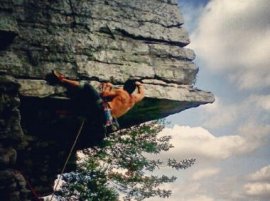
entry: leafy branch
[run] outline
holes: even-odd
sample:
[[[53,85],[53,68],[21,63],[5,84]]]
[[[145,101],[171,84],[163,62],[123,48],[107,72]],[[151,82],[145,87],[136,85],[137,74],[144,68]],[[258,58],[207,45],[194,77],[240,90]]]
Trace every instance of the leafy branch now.
[[[63,197],[74,197],[78,200],[103,200],[118,200],[119,194],[123,195],[125,200],[142,200],[150,197],[157,196],[165,198],[171,196],[171,190],[165,190],[160,188],[161,184],[175,182],[176,176],[169,177],[165,175],[160,176],[156,176],[149,174],[162,167],[170,167],[177,170],[189,168],[195,163],[195,159],[186,159],[182,161],[178,161],[175,159],[169,159],[165,162],[161,160],[147,157],[146,155],[153,154],[157,155],[163,152],[167,152],[173,147],[170,142],[171,136],[157,136],[164,127],[164,124],[158,121],[153,121],[116,132],[104,140],[101,145],[89,149],[83,150],[84,157],[83,162],[79,162],[77,172],[66,174],[63,179],[65,183],[59,193]]]

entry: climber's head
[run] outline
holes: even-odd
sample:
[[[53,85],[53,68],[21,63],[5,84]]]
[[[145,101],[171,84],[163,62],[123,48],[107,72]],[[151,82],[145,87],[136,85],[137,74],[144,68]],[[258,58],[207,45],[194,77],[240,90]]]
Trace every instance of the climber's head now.
[[[129,93],[130,94],[132,94],[136,88],[136,81],[134,80],[127,80],[124,84],[123,89]]]

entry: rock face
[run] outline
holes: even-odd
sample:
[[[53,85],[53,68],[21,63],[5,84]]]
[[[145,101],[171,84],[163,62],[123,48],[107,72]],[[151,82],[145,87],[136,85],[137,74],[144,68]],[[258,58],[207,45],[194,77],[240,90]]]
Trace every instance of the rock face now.
[[[109,81],[116,85],[121,85],[129,78],[140,80],[146,88],[146,98],[119,121],[123,127],[155,119],[162,118],[189,108],[215,101],[212,94],[195,88],[194,85],[198,68],[193,62],[195,55],[193,51],[183,47],[189,44],[188,34],[182,26],[183,20],[179,11],[176,0],[0,0],[0,72],[13,76],[20,85],[19,91],[21,102],[20,111],[22,127],[28,137],[28,142],[24,147],[19,149],[17,164],[21,167],[40,194],[45,194],[51,192],[51,185],[62,164],[61,159],[57,162],[61,165],[55,165],[55,159],[64,157],[80,122],[74,115],[67,118],[63,118],[57,114],[57,110],[70,108],[74,102],[70,101],[70,97],[65,87],[48,82],[47,76],[53,69],[57,69],[70,78],[87,81],[98,88],[100,82]],[[90,146],[103,137],[102,132],[90,120],[82,134],[82,140],[77,148]],[[13,128],[18,130],[17,124],[20,120],[18,111],[13,117],[18,119],[10,122]],[[1,154],[5,156],[7,148],[3,148]],[[16,133],[12,128],[9,132],[16,137]],[[34,160],[37,155],[42,156],[39,160]],[[10,150],[17,149],[14,143]],[[1,108],[6,103],[2,99]],[[92,132],[91,138],[86,133]],[[3,130],[1,138],[6,135]],[[0,144],[1,150],[4,144]],[[57,153],[53,157],[51,153]],[[5,123],[6,119],[0,120]]]
[[[21,173],[16,169],[17,153],[16,148],[17,150],[22,143],[23,134],[20,122],[21,117],[20,115],[19,108],[20,100],[18,96],[18,89],[19,85],[13,77],[0,75],[0,140],[0,152],[1,156],[0,161],[0,194],[1,200],[12,200],[16,201],[23,200],[28,200],[29,192],[26,187],[26,183]]]

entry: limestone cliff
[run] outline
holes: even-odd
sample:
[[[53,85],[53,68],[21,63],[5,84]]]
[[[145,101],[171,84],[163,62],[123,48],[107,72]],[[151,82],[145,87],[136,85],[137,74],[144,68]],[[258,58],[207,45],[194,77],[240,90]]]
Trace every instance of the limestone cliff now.
[[[146,90],[146,97],[143,101],[120,120],[121,127],[165,117],[188,108],[194,107],[214,101],[213,95],[208,92],[202,91],[194,87],[198,68],[193,62],[195,55],[193,51],[184,47],[190,42],[186,30],[182,27],[183,21],[176,0],[0,0],[0,64],[2,92],[0,105],[1,119],[1,138],[0,150],[3,157],[9,157],[17,148],[18,154],[17,165],[35,187],[36,191],[41,194],[50,193],[53,180],[63,163],[63,159],[79,125],[79,119],[74,115],[68,118],[63,118],[56,114],[57,109],[66,109],[73,106],[66,89],[59,85],[48,82],[47,76],[53,69],[57,69],[70,78],[86,81],[97,87],[101,81],[109,81],[117,85],[121,85],[129,78],[137,79],[144,83]],[[101,140],[103,135],[96,125],[90,122],[83,131],[82,139],[77,148],[90,146]],[[8,110],[12,113],[14,107],[6,107],[7,101],[6,96],[17,99],[14,94],[8,91],[10,85],[19,86],[20,112],[15,112],[13,118],[19,117],[15,122],[9,121],[8,127],[6,122],[8,117],[1,115]],[[15,193],[14,187],[9,187],[14,200],[27,200],[23,193]],[[24,133],[16,142],[11,139],[17,135],[13,128],[23,127]],[[10,162],[1,162],[0,178],[11,166]],[[0,189],[1,193],[8,197],[7,191],[1,191],[3,187],[1,182]],[[27,142],[21,147],[23,141]],[[21,187],[26,185],[21,182]]]

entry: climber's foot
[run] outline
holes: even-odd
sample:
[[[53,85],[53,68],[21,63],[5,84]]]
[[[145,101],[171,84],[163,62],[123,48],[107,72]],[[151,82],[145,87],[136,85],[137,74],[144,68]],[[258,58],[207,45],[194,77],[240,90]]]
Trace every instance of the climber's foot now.
[[[55,70],[52,70],[52,73],[61,83],[65,77],[64,76],[64,75],[59,72]]]

